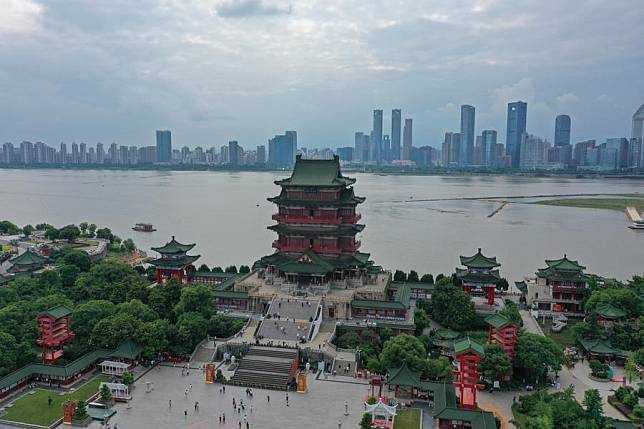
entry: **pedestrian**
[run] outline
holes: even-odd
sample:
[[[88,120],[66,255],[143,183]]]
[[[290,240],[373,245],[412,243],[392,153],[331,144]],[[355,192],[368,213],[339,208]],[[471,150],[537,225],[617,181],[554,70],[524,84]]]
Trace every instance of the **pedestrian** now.
[[[188,392],[187,388],[184,393],[184,397],[187,397],[188,393]]]
[[[187,418],[187,412],[188,414],[187,410],[188,409],[184,410],[184,417]]]
[[[242,424],[240,420],[238,423],[238,425],[239,429],[243,428],[242,427]]]
[[[222,388],[224,395],[226,391],[225,386],[224,385]]]
[[[170,408],[172,407],[172,403],[171,398],[168,402],[169,409]]]
[[[246,429],[249,429],[250,425],[249,426],[249,422],[246,422]]]
[[[199,408],[199,404],[197,400],[194,405],[195,412],[196,410],[197,412]]]
[[[222,418],[224,425],[226,421],[225,413],[222,413]]]
[[[189,391],[193,390],[192,389],[192,384],[190,384],[189,387]]]
[[[270,395],[267,395],[267,403],[271,404],[270,403]]]
[[[219,423],[221,426],[222,422],[222,417],[220,413],[219,418]]]

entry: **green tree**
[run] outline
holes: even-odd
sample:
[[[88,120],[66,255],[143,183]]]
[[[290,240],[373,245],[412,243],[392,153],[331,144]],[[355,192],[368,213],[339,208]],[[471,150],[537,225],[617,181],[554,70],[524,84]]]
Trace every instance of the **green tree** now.
[[[7,220],[2,220],[4,221],[0,221],[0,234],[16,235],[20,233],[20,228],[18,228],[18,226]]]
[[[87,233],[88,237],[94,237],[97,229],[97,225],[92,223],[88,226],[88,230]]]
[[[176,324],[177,332],[177,336],[179,341],[179,345],[186,353],[191,352],[198,343],[206,337],[207,333],[207,320],[199,313],[193,312],[182,313]]]
[[[88,228],[88,223],[86,222],[82,222],[79,224],[79,228],[81,232],[81,235],[85,236]]]
[[[167,320],[159,319],[151,322],[142,323],[136,332],[134,337],[136,341],[144,347],[143,355],[145,358],[152,359],[162,352],[167,351],[169,346],[169,340],[168,338],[171,325],[169,324]]]
[[[228,273],[237,273],[237,267],[235,265],[231,265],[227,267],[226,266],[225,272]]]
[[[415,282],[415,283],[419,282],[419,277],[418,273],[414,270],[412,270],[409,273],[408,277],[407,275],[407,281],[410,282]]]
[[[108,228],[102,228],[96,230],[96,237],[102,239],[108,240],[111,242],[113,242],[114,237],[110,229]]]
[[[500,291],[507,292],[509,288],[509,284],[507,280],[508,279],[502,278],[496,282],[496,289]]]
[[[239,273],[243,274],[244,273],[249,273],[250,271],[250,267],[246,265],[241,265],[239,268]]]
[[[361,420],[359,424],[359,428],[362,429],[372,429],[373,427],[371,414],[367,413],[364,413]]]
[[[84,400],[79,400],[73,414],[73,419],[82,421],[88,418],[89,416],[88,411],[87,413],[86,405]]]
[[[547,415],[541,416],[530,416],[526,418],[525,423],[525,429],[554,429],[554,425],[551,417]]]
[[[355,348],[360,344],[361,340],[360,336],[356,332],[350,331],[352,332],[347,332],[343,334],[337,338],[337,347],[345,349],[351,349]]]
[[[67,249],[63,252],[63,256],[62,260],[65,265],[73,265],[79,268],[79,270],[83,272],[89,270],[91,266],[91,259],[87,253],[80,250],[74,249]]]
[[[99,395],[100,395],[100,399],[103,404],[108,404],[112,402],[113,398],[111,391],[107,385],[108,384],[102,384]]]
[[[127,314],[119,314],[117,313],[105,319],[100,320],[94,327],[91,335],[90,344],[97,348],[114,349],[124,338],[134,338],[141,327],[142,322]]]
[[[564,361],[564,355],[561,347],[550,338],[526,332],[520,332],[517,339],[515,364],[525,372],[526,378],[533,381],[543,381],[548,371],[548,370],[559,371]]]
[[[127,314],[140,321],[145,322],[151,322],[158,319],[158,315],[149,307],[145,304],[139,300],[135,299],[122,303],[117,306],[117,313],[122,314]]]
[[[199,313],[205,318],[210,318],[213,311],[213,293],[210,287],[203,285],[194,285],[192,286],[183,288],[179,302],[175,307],[175,313],[179,316],[184,313],[193,312]]]
[[[453,286],[450,279],[446,278],[436,284],[431,300],[431,313],[434,320],[446,327],[454,330],[463,331],[471,327],[475,322],[477,317],[474,305],[468,295],[461,290]]]
[[[635,353],[631,353],[627,359],[624,368],[624,375],[629,378],[629,383],[631,383],[633,379],[637,380],[640,378],[640,374],[636,360]]]
[[[219,266],[217,266],[212,269],[212,272],[217,273],[222,273],[223,271],[223,269]]]
[[[399,282],[406,282],[407,280],[407,274],[404,272],[400,270],[396,270],[393,277],[393,280]]]
[[[453,381],[452,367],[448,358],[444,356],[442,356],[436,359],[427,359],[425,369],[423,372],[423,377],[431,380],[446,381]]]
[[[66,288],[69,288],[73,286],[77,278],[80,273],[80,269],[74,265],[65,265],[58,270],[60,276],[62,285]]]
[[[386,370],[399,367],[405,362],[412,370],[421,371],[425,368],[425,362],[427,357],[427,353],[421,341],[417,338],[410,335],[404,334],[395,337],[386,342],[380,355],[380,363]]]
[[[132,373],[128,371],[125,371],[122,375],[122,382],[129,387],[130,386],[134,383],[134,377]]]
[[[415,334],[416,336],[420,336],[426,328],[430,326],[431,321],[425,310],[421,309],[416,309],[414,312]]]
[[[632,416],[636,419],[640,420],[644,420],[644,406],[642,405],[636,405],[633,409],[633,411]]]
[[[124,240],[123,240],[121,244],[122,248],[124,248],[125,251],[130,253],[135,251],[136,250],[136,246],[133,240],[129,238]]]
[[[55,228],[51,225],[46,223],[40,223],[36,225],[35,226],[36,230],[41,231],[45,231],[51,228]]]
[[[509,300],[505,301],[505,306],[499,313],[508,318],[512,322],[518,326],[523,326],[523,321],[517,305],[513,302]]]
[[[603,408],[602,399],[597,389],[589,389],[584,392],[584,397],[583,404],[585,408],[587,417],[596,424],[598,428],[602,428],[605,422],[605,418],[603,415]]]
[[[610,368],[608,364],[604,362],[594,359],[595,360],[590,360],[589,365],[592,375],[599,378],[607,379]]]
[[[84,343],[88,342],[94,328],[98,322],[111,316],[116,313],[116,307],[112,302],[105,300],[91,300],[77,306],[74,310],[72,316],[74,332],[76,333],[76,341],[80,341]]]
[[[210,272],[210,269],[207,264],[203,263],[205,264],[201,264],[197,271],[200,272]]]
[[[485,346],[485,358],[479,365],[479,370],[490,380],[496,380],[503,381],[505,376],[509,374],[512,367],[512,363],[510,359],[504,351],[501,345],[497,344],[489,344]]]
[[[432,284],[434,283],[434,279],[432,274],[425,274],[421,277],[420,282],[425,283]]]
[[[75,225],[69,225],[65,226],[59,230],[59,237],[60,239],[64,239],[71,243],[75,241],[80,235],[80,231],[78,227]]]
[[[0,353],[0,376],[3,376],[15,370],[16,366],[17,353],[18,345],[14,336],[8,333],[0,331],[0,349],[3,353]]]
[[[22,233],[27,237],[31,236],[31,235],[35,229],[32,225],[28,224],[22,228]]]
[[[45,232],[45,237],[50,240],[56,240],[60,238],[60,231],[57,229],[52,227],[52,228],[47,229]]]
[[[590,297],[585,304],[585,308],[588,313],[592,312],[601,304],[609,304],[615,307],[623,309],[627,313],[628,317],[638,317],[644,314],[644,301],[636,293],[633,289],[624,287],[619,287],[617,288],[612,288],[598,289],[592,292]]]

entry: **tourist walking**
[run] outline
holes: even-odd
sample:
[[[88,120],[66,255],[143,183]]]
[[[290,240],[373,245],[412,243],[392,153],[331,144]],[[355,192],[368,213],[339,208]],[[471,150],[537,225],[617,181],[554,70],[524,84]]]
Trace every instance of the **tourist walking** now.
[[[172,402],[171,398],[168,402],[168,407],[171,408],[172,406]]]

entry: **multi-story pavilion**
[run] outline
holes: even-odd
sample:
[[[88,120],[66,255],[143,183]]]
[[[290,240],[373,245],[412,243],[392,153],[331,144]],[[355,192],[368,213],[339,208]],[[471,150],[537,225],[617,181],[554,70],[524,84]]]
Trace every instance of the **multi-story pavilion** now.
[[[516,353],[515,350],[516,343],[519,326],[506,317],[501,314],[498,313],[485,317],[486,324],[487,322],[489,328],[488,333],[488,344],[500,344],[510,359],[513,359]]]
[[[461,407],[466,408],[477,408],[477,403],[476,394],[479,375],[477,367],[480,362],[484,359],[485,354],[482,346],[468,337],[459,341],[454,344],[454,355],[459,365],[459,369],[453,373],[459,380],[454,382],[459,391],[460,403]]]
[[[339,282],[362,278],[381,272],[380,267],[374,266],[367,253],[358,252],[361,242],[356,239],[356,234],[364,229],[364,225],[357,223],[361,217],[356,211],[356,207],[366,199],[355,195],[352,186],[356,180],[342,175],[338,157],[328,160],[309,160],[298,157],[291,177],[274,182],[282,188],[280,195],[267,199],[277,205],[279,211],[271,217],[278,223],[268,228],[278,233],[278,237],[272,245],[277,250],[274,254],[264,257],[255,263],[254,268],[262,268],[269,277],[277,277],[289,283],[305,286],[309,285],[318,286],[327,284],[331,281]]]
[[[201,255],[187,255],[187,252],[193,248],[196,244],[183,244],[176,241],[173,235],[172,240],[160,247],[156,247],[151,248],[162,256],[154,260],[148,262],[156,267],[157,283],[162,284],[164,279],[176,278],[181,285],[185,276],[187,283],[190,283],[190,275],[194,268],[193,264]]]
[[[42,347],[42,361],[46,364],[55,364],[63,355],[63,349],[65,345],[69,345],[75,336],[71,329],[71,318],[72,310],[64,305],[59,305],[37,315],[37,319],[40,330],[40,339],[37,340],[37,344]]]
[[[468,257],[460,256],[460,263],[467,268],[463,269],[456,268],[456,276],[462,283],[463,290],[470,295],[473,293],[483,293],[486,297],[488,305],[494,305],[495,301],[496,289],[497,282],[501,279],[497,268],[501,265],[496,261],[496,257],[489,257],[483,256],[480,247],[475,255]]]
[[[26,273],[32,272],[40,269],[45,265],[46,258],[28,248],[26,251],[19,255],[9,260],[11,266],[8,270],[9,272],[17,274]]]
[[[549,316],[555,313],[562,313],[568,316],[584,317],[583,300],[584,292],[587,287],[590,277],[584,273],[585,267],[581,265],[577,261],[568,259],[565,254],[562,259],[552,260],[545,260],[547,267],[536,271],[536,278],[526,278],[526,282],[519,287],[525,295],[527,304]]]

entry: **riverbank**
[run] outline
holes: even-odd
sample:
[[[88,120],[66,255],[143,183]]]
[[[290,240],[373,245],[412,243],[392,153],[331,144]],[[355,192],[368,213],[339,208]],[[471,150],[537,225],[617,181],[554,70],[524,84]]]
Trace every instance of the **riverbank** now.
[[[583,208],[604,209],[624,211],[626,207],[634,207],[639,212],[644,211],[644,196],[641,198],[582,198],[560,199],[553,199],[549,200],[535,201],[534,204],[554,206],[573,207]]]

